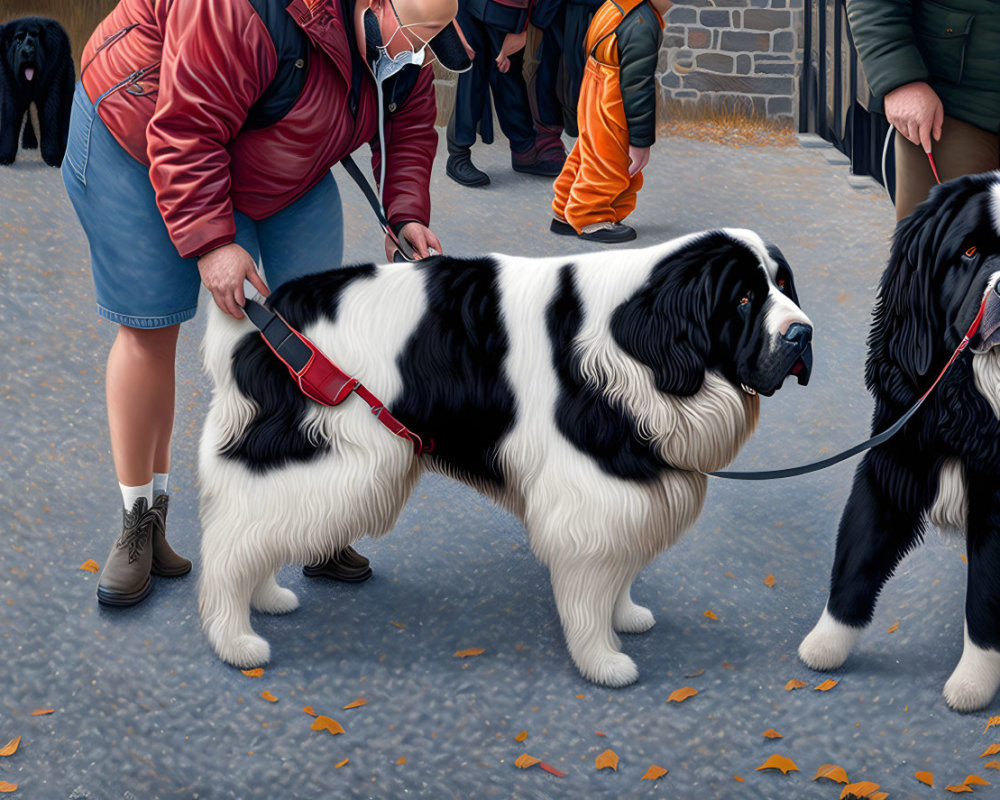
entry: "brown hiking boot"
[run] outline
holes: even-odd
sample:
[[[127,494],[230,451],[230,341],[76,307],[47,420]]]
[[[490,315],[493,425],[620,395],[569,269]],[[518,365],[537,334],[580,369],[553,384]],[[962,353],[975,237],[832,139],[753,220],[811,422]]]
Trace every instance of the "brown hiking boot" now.
[[[358,583],[368,580],[372,575],[372,571],[369,565],[369,560],[355,551],[352,547],[348,546],[321,564],[303,566],[303,574],[311,578],[322,577],[352,583]]]
[[[153,524],[152,557],[151,574],[162,577],[177,577],[187,574],[193,568],[190,560],[181,556],[174,551],[166,540],[165,529],[169,498],[168,494],[159,494],[154,498],[152,509],[156,514]]]
[[[103,605],[120,607],[134,605],[145,599],[152,589],[150,574],[152,559],[152,541],[154,520],[159,514],[148,507],[145,497],[139,497],[129,510],[123,509],[122,533],[112,548],[100,577],[97,590],[98,601]]]

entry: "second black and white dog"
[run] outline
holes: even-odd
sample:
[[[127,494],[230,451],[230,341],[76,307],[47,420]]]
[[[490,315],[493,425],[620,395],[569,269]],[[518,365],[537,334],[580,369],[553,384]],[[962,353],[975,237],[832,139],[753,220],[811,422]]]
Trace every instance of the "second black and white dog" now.
[[[295,594],[275,583],[275,574],[284,564],[317,562],[365,535],[380,536],[391,530],[423,469],[439,471],[474,487],[523,520],[533,552],[548,568],[569,652],[584,677],[612,687],[636,681],[637,665],[621,651],[616,631],[638,633],[654,625],[651,611],[632,602],[630,587],[637,574],[694,523],[704,501],[708,472],[727,466],[756,427],[760,394],[771,395],[791,373],[806,384],[811,366],[811,323],[798,305],[790,269],[779,251],[748,230],[716,230],[642,249],[538,260],[497,255],[471,260],[437,257],[414,264],[351,267],[306,277],[281,286],[270,298],[275,309],[386,403],[393,414],[435,448],[419,458],[407,442],[389,433],[357,397],[331,408],[308,401],[251,326],[211,310],[203,354],[215,388],[200,448],[202,559],[199,604],[204,630],[221,659],[243,667],[268,661],[270,646],[250,628],[250,610],[282,614],[298,607]]]
[[[951,368],[915,416],[891,439],[868,453],[859,466],[840,522],[829,600],[819,622],[800,644],[799,655],[806,664],[821,671],[839,667],[872,617],[879,592],[905,554],[921,541],[927,521],[965,535],[968,562],[964,654],[943,689],[948,705],[966,712],[988,706],[1000,686],[1000,296],[1000,171],[958,179],[933,189],[927,201],[897,227],[889,262],[882,277],[869,340],[865,382],[875,398],[872,433],[887,429],[929,388],[969,328],[985,298],[984,318],[966,353]]]

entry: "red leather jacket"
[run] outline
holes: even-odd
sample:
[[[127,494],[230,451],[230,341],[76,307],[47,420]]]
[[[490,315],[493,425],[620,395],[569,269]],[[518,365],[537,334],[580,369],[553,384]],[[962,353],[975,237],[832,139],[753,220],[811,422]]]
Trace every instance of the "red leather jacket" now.
[[[365,143],[373,144],[373,164],[378,175],[377,103],[374,79],[364,75],[356,117],[348,109],[352,70],[350,44],[338,0],[292,0],[286,10],[311,40],[304,87],[285,116],[264,128],[244,128],[250,108],[272,81],[278,66],[278,54],[268,30],[248,0],[123,0],[98,27],[83,51],[81,81],[91,101],[99,99],[98,114],[121,145],[136,159],[148,165],[157,203],[174,244],[182,257],[196,257],[235,238],[234,209],[259,220],[286,206],[310,189],[336,162]],[[431,69],[423,70],[406,102],[386,119],[386,183],[384,199],[390,224],[413,221],[428,225],[430,212],[429,179],[437,142],[436,107]]]

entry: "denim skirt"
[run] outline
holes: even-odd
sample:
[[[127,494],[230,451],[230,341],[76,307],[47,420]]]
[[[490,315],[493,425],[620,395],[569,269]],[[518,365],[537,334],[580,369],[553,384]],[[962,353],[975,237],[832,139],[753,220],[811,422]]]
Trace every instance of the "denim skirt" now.
[[[61,170],[67,192],[89,241],[98,314],[109,321],[135,328],[158,328],[180,323],[195,316],[201,282],[196,258],[181,258],[171,240],[158,209],[147,166],[131,157],[114,138],[96,112],[103,96],[93,104],[79,82],[75,91],[67,148]],[[343,215],[339,191],[330,172],[293,203],[258,222],[235,210],[236,240],[256,260],[270,289],[293,278],[341,266],[343,251]]]

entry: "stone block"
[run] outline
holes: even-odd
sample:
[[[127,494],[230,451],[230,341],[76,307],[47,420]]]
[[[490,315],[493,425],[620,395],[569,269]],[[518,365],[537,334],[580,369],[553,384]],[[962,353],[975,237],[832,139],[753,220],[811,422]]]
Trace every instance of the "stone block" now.
[[[734,58],[729,54],[709,52],[697,55],[695,59],[695,64],[697,68],[713,72],[731,74],[734,69]]]
[[[794,93],[794,81],[790,78],[784,77],[749,75],[726,75],[695,70],[682,77],[682,87],[701,91],[790,96]]]
[[[668,24],[691,24],[697,21],[697,10],[688,6],[674,5],[668,11],[665,20]]]
[[[770,31],[790,29],[791,24],[791,14],[787,11],[768,9],[755,9],[751,8],[743,12],[743,28],[747,30]]]
[[[752,60],[749,54],[743,53],[737,55],[736,60],[736,72],[739,74],[749,74],[752,70]]]
[[[690,28],[687,32],[687,45],[692,48],[697,49],[705,49],[711,46],[711,32],[702,28]]]
[[[731,25],[731,15],[729,11],[722,9],[702,9],[699,14],[699,21],[702,26],[710,28],[729,28]]]
[[[760,33],[726,30],[721,32],[721,49],[730,52],[768,52],[771,48],[770,34]]]
[[[760,59],[755,59],[755,72],[759,74],[778,75],[795,75],[798,71],[798,65],[791,61],[775,61]]]
[[[774,33],[774,41],[771,50],[775,53],[794,53],[797,46],[796,35],[794,31],[781,31]],[[764,50],[768,48],[758,48]]]
[[[772,118],[782,116],[790,116],[793,112],[793,105],[791,97],[775,97],[767,97],[766,109],[767,117]]]

